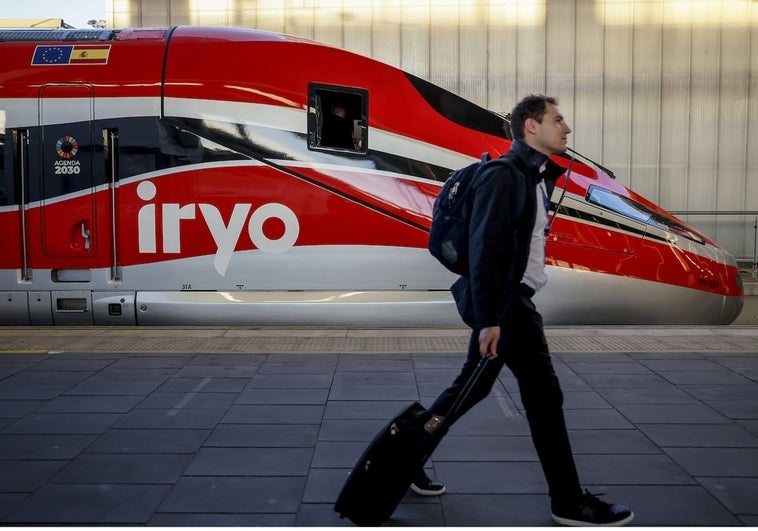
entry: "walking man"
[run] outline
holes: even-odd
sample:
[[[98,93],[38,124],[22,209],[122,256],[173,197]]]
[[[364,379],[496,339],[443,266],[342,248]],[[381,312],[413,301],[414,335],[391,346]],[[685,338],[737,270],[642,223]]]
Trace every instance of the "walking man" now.
[[[553,520],[563,525],[596,525],[615,526],[627,524],[633,519],[633,512],[625,506],[605,503],[581,487],[567,433],[563,412],[563,395],[552,364],[541,317],[531,299],[548,281],[545,269],[546,227],[550,196],[556,180],[565,170],[550,160],[551,156],[565,152],[570,130],[553,97],[530,95],[521,100],[512,111],[510,124],[514,142],[505,157],[513,161],[513,165],[494,165],[480,176],[474,193],[469,238],[469,275],[462,277],[451,287],[459,309],[472,330],[467,358],[460,373],[448,389],[443,392],[429,409],[433,414],[446,415],[459,392],[483,355],[490,358],[486,368],[452,422],[488,395],[503,365],[507,365],[517,379],[532,438],[548,484]],[[445,486],[429,479],[422,470],[411,486],[417,493],[431,495],[444,493]]]

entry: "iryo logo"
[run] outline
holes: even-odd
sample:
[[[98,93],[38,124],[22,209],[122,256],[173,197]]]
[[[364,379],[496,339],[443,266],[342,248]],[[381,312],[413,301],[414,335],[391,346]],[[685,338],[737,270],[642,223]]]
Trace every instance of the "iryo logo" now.
[[[297,240],[299,233],[299,222],[294,212],[285,205],[277,203],[267,203],[254,210],[248,218],[252,205],[248,203],[239,203],[235,205],[228,223],[224,222],[218,209],[213,205],[205,203],[181,205],[177,203],[164,203],[162,207],[162,253],[181,253],[181,220],[195,220],[198,207],[217,246],[214,262],[214,267],[220,275],[224,275],[246,222],[248,234],[252,242],[259,250],[269,253],[281,253],[291,248]],[[140,208],[138,215],[138,231],[139,253],[157,253],[156,216],[157,204],[147,204]],[[270,218],[280,219],[284,226],[284,232],[279,239],[270,239],[263,232],[263,224]],[[137,187],[137,194],[143,201],[150,201],[156,197],[156,185],[150,181],[142,181]]]

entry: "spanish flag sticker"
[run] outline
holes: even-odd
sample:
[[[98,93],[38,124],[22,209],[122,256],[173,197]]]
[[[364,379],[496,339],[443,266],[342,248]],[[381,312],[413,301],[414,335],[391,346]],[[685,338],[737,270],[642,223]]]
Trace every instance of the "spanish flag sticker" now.
[[[75,45],[70,56],[69,64],[107,64],[111,45]]]

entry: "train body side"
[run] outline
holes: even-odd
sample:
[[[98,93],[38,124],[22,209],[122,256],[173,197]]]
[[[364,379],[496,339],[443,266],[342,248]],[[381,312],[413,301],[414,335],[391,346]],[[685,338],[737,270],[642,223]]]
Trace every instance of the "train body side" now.
[[[4,324],[331,324],[404,326],[459,324],[448,289],[454,278],[425,251],[431,206],[445,174],[489,150],[495,156],[509,149],[494,115],[391,67],[357,55],[301,39],[271,33],[221,28],[181,27],[169,29],[124,30],[110,38],[53,42],[1,42],[4,57],[12,58],[1,74],[0,108],[5,110],[4,188],[0,197],[0,219],[9,252],[0,255],[0,321]],[[738,315],[742,299],[732,258],[701,234],[693,240],[586,201],[593,186],[666,213],[597,171],[575,162],[568,182],[561,178],[552,199],[556,214],[548,244],[549,288],[538,296],[547,323],[727,323]],[[365,115],[356,124],[356,150],[319,146],[318,131],[328,99],[346,95]]]

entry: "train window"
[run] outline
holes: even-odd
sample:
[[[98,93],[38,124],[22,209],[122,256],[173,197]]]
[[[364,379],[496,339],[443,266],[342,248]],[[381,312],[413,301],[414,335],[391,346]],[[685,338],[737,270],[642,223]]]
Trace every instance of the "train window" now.
[[[368,147],[368,133],[367,100],[368,94],[367,90],[312,83],[309,86],[308,141],[309,149],[366,154]]]
[[[694,232],[673,218],[654,211],[631,199],[602,188],[591,186],[587,195],[587,201],[617,213],[652,226],[671,232],[702,244],[706,241],[701,235]]]

